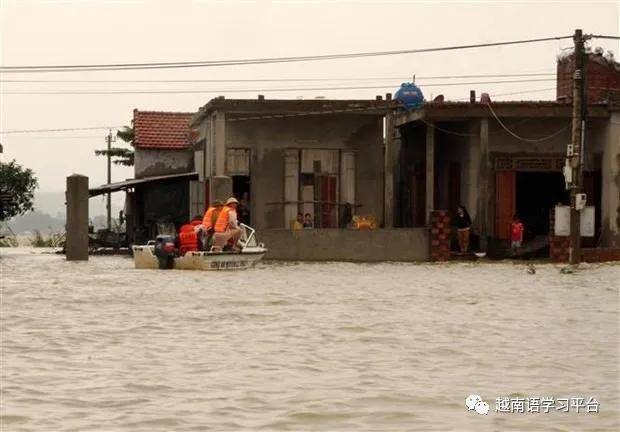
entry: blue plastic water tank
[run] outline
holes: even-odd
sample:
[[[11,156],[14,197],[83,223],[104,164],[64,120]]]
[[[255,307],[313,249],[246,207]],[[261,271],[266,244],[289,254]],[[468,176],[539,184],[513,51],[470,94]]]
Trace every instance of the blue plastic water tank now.
[[[408,110],[418,108],[424,104],[424,97],[422,92],[419,87],[412,83],[402,83],[400,88],[395,92],[394,98],[402,103],[404,107]]]

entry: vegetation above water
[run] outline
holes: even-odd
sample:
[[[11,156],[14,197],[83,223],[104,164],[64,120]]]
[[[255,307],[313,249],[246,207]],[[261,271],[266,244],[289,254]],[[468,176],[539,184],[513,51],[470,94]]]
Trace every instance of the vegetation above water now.
[[[37,180],[32,170],[24,168],[13,160],[10,163],[0,162],[0,221],[25,213],[33,209],[34,192],[38,185]]]

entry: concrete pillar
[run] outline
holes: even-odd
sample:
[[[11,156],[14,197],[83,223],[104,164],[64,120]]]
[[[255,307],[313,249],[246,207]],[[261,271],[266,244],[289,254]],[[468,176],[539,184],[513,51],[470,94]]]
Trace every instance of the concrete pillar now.
[[[222,176],[226,175],[226,121],[225,114],[221,112],[215,112],[213,116],[214,118],[214,126],[213,143],[215,166],[215,176]]]
[[[79,260],[88,260],[88,177],[75,174],[67,177],[66,182],[66,259],[70,261]]]
[[[384,228],[392,228],[394,225],[394,174],[395,158],[394,145],[394,118],[392,113],[390,113],[385,116],[385,138],[384,161]]]
[[[486,250],[487,237],[489,234],[490,221],[489,220],[490,215],[489,208],[490,204],[489,183],[490,169],[489,142],[489,126],[487,117],[480,120],[480,152],[479,179],[480,194],[477,203],[478,210],[477,211],[479,223],[480,245],[482,250]]]
[[[426,177],[425,181],[426,187],[425,195],[426,199],[425,208],[426,222],[429,226],[431,213],[434,209],[434,181],[435,159],[435,130],[432,124],[428,124],[426,130],[426,162],[425,166]]]

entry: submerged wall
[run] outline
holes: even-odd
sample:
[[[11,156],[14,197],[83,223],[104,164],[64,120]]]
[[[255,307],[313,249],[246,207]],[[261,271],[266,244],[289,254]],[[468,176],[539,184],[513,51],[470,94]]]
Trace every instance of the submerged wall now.
[[[370,231],[361,231],[342,229],[287,230],[283,229],[265,230],[258,232],[259,241],[264,243],[269,250],[266,259],[318,261],[364,261],[368,262],[387,261],[428,261],[428,230],[424,228],[403,228],[401,229],[381,229]]]

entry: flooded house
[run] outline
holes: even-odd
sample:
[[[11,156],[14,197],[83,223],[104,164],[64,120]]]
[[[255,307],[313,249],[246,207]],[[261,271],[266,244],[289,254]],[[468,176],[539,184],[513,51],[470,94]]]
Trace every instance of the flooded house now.
[[[368,100],[268,100],[261,97],[253,100],[232,100],[217,98],[210,101],[193,117],[192,126],[199,134],[195,145],[196,165],[200,181],[205,181],[206,189],[212,191],[212,178],[229,177],[232,195],[249,202],[251,222],[257,229],[289,229],[299,212],[311,215],[314,228],[337,228],[346,226],[353,210],[372,215],[381,223],[383,215],[383,118],[388,106],[384,101]]]
[[[172,223],[178,226],[186,222],[190,217],[190,185],[197,175],[194,171],[194,158],[191,146],[192,136],[189,125],[193,113],[149,111],[141,111],[136,109],[133,113],[134,143],[134,178],[90,189],[90,197],[110,192],[126,191],[124,216],[128,241],[140,243],[155,237],[158,231],[158,223]]]
[[[423,261],[432,258],[436,237],[451,238],[448,218],[435,227],[432,216],[440,211],[449,218],[460,204],[468,208],[477,238],[471,246],[483,251],[508,241],[513,214],[519,216],[525,224],[528,239],[549,243],[553,231],[549,217],[554,206],[570,204],[563,172],[572,126],[572,59],[570,55],[557,60],[557,97],[555,101],[493,101],[484,93],[479,100],[472,90],[469,102],[449,102],[441,98],[408,106],[390,96],[361,100],[294,99],[283,100],[214,98],[194,113],[134,111],[135,145],[135,178],[91,190],[91,195],[125,189],[128,236],[139,242],[155,236],[160,222],[171,222],[178,226],[204,211],[212,200],[236,196],[244,209],[242,221],[255,227],[270,250],[269,258],[308,260]],[[596,51],[588,55],[588,108],[585,133],[584,186],[588,205],[594,207],[594,235],[583,238],[583,246],[620,246],[620,165],[620,66],[609,56]],[[377,229],[369,231],[349,230],[353,216],[363,216],[375,221]],[[300,213],[310,221],[313,229],[293,230],[293,223]]]
[[[396,104],[378,97],[373,100],[269,100],[260,96],[254,100],[215,98],[202,107],[192,120],[192,127],[199,135],[195,145],[195,166],[205,190],[205,201],[226,195],[225,190],[249,203],[249,222],[260,231],[260,236],[269,246],[271,257],[288,259],[403,260],[424,260],[428,251],[425,229],[392,231],[380,230],[362,233],[347,229],[354,215],[363,215],[376,221],[377,226],[384,226],[385,166],[384,150],[385,116]],[[299,213],[309,216],[314,229],[292,230],[292,224]]]
[[[418,109],[394,113],[394,178],[395,204],[393,208],[395,225],[402,227],[426,226],[431,210],[442,209],[453,215],[458,205],[466,205],[472,217],[474,230],[480,237],[483,248],[488,241],[509,239],[512,216],[517,214],[524,222],[530,238],[552,234],[549,213],[558,204],[568,205],[570,201],[563,173],[568,145],[571,141],[572,113],[572,73],[571,56],[558,60],[557,101],[524,101],[494,102],[486,95],[478,101],[473,93],[470,102],[428,102]],[[620,246],[618,161],[620,157],[620,92],[620,66],[611,58],[594,53],[589,55],[587,82],[588,105],[585,134],[584,167],[584,191],[587,195],[587,204],[595,208],[595,233],[593,237],[583,239],[584,246]]]

